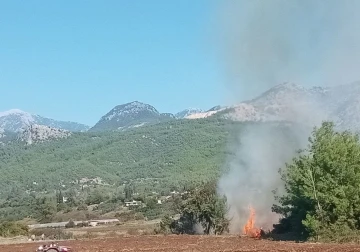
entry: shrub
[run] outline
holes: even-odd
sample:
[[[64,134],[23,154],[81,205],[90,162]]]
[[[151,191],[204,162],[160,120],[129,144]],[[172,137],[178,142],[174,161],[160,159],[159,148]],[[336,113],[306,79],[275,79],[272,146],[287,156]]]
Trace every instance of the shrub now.
[[[139,230],[136,228],[130,228],[127,230],[127,234],[132,235],[139,235]]]
[[[165,216],[160,224],[159,231],[162,232],[168,232],[184,234],[192,234],[199,233],[199,230],[195,227],[200,225],[203,229],[200,233],[209,234],[213,233],[216,234],[221,234],[228,232],[229,222],[226,216],[228,210],[226,206],[226,197],[218,197],[216,189],[216,182],[212,181],[210,182],[202,183],[200,187],[190,190],[178,207],[178,213],[180,216],[178,220],[172,220],[169,216]]]
[[[134,219],[137,220],[144,220],[145,218],[143,214],[141,213],[137,213],[134,215]]]
[[[65,226],[65,228],[74,228],[76,226],[73,220],[70,220]]]
[[[4,222],[0,224],[0,236],[5,237],[11,237],[21,235],[28,235],[29,230],[27,225],[22,224],[17,222]]]
[[[88,210],[87,206],[85,204],[82,204],[76,208],[78,209],[76,210],[80,211],[84,211]]]
[[[120,222],[125,222],[130,221],[135,219],[135,213],[132,211],[128,211],[126,212],[117,213],[116,212],[115,217],[119,219]]]

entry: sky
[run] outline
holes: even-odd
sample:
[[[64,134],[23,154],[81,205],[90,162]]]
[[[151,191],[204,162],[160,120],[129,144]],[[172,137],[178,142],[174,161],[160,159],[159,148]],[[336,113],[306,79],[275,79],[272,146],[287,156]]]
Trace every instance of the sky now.
[[[0,82],[1,88],[0,111],[16,108],[43,116],[59,120],[74,121],[92,125],[115,106],[136,100],[153,105],[161,112],[175,113],[189,107],[207,109],[225,102],[225,93],[229,91],[223,84],[224,78],[216,53],[216,46],[213,42],[213,30],[218,2],[210,0],[183,0],[179,1],[157,0],[122,1],[118,0],[96,1],[47,1],[43,0],[31,1],[10,1],[0,0]]]
[[[190,0],[141,0],[135,1],[121,0],[37,1],[0,0],[0,82],[1,88],[0,111],[17,108],[28,112],[55,119],[80,122],[91,126],[115,106],[133,101],[138,101],[150,104],[163,113],[175,113],[190,107],[200,108],[205,110],[217,105],[229,105],[253,98],[275,85],[285,82],[293,82],[307,87],[346,84],[360,79],[358,68],[360,62],[360,0]]]

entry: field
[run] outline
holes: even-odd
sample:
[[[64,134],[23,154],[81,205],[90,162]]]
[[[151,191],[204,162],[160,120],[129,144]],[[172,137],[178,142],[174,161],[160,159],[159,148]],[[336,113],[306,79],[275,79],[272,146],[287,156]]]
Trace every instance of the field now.
[[[101,239],[62,241],[60,245],[68,245],[72,247],[75,252],[105,252],[128,251],[158,251],[162,252],[199,251],[207,251],[250,252],[268,251],[279,252],[294,252],[299,251],[303,252],[338,251],[344,252],[353,251],[360,251],[360,245],[321,244],[303,243],[280,242],[261,240],[257,240],[232,236],[181,236],[173,235],[171,236],[134,236],[111,238]],[[0,252],[34,252],[39,244],[30,242],[21,244],[0,245]]]

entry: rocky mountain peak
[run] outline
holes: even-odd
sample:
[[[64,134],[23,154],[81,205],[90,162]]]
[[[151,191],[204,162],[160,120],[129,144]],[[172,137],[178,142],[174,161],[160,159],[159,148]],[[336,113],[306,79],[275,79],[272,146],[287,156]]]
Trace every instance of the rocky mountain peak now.
[[[4,112],[0,112],[0,127],[1,129],[14,132],[18,132],[21,128],[29,125],[33,123],[34,123],[35,120],[32,115],[19,109],[12,109]]]
[[[160,113],[152,106],[148,104],[137,101],[132,102],[116,106],[100,119],[98,123],[96,123],[94,127],[91,128],[91,131],[114,130],[121,130],[133,127],[139,127],[148,124],[160,122],[166,120],[170,120],[174,118],[173,114],[165,113]]]
[[[105,120],[111,121],[114,117],[116,120],[120,117],[127,116],[127,115],[132,116],[134,116],[139,113],[144,112],[156,114],[158,115],[159,113],[154,107],[148,104],[142,103],[137,101],[133,101],[133,102],[128,103],[114,107],[111,111],[101,118]]]

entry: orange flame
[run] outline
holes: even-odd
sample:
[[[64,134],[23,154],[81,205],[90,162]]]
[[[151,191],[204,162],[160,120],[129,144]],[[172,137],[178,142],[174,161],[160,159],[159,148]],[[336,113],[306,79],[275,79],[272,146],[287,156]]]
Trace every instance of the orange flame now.
[[[255,211],[253,207],[250,207],[250,215],[243,229],[245,235],[255,238],[260,238],[261,236],[261,229],[255,227]]]

